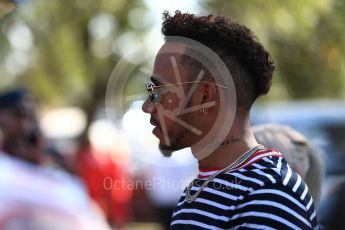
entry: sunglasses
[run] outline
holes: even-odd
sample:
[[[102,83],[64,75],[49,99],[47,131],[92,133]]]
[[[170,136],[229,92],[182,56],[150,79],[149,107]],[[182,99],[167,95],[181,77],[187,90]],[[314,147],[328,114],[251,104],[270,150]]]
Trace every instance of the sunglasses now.
[[[227,88],[226,86],[220,85],[219,84],[207,81],[196,81],[179,83],[165,84],[156,86],[153,82],[149,81],[150,82],[145,82],[146,89],[150,100],[154,105],[158,103],[160,99],[162,94],[161,91],[162,88],[180,85],[190,84],[199,83],[211,83],[219,87],[223,88]]]

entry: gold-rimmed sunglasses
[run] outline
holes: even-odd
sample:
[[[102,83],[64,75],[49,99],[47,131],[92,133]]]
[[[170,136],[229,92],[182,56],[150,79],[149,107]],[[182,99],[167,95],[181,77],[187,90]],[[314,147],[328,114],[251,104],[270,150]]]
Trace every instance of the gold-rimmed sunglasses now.
[[[149,81],[145,83],[149,98],[153,104],[155,104],[159,101],[161,97],[161,93],[160,89],[165,87],[169,87],[173,86],[189,84],[200,83],[211,83],[219,87],[223,88],[227,88],[227,87],[213,82],[205,81],[194,81],[178,83],[165,84],[156,86],[153,82]]]

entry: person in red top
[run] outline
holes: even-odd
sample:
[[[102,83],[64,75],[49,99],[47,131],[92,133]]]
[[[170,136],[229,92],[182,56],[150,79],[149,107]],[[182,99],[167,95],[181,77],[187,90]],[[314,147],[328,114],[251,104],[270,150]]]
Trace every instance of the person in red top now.
[[[130,204],[132,196],[132,188],[129,183],[130,178],[127,172],[117,164],[111,157],[109,152],[100,152],[99,150],[93,149],[90,144],[84,144],[77,153],[76,166],[76,172],[84,180],[90,196],[101,208],[105,214],[110,224],[114,226],[120,227],[129,222],[131,217]]]

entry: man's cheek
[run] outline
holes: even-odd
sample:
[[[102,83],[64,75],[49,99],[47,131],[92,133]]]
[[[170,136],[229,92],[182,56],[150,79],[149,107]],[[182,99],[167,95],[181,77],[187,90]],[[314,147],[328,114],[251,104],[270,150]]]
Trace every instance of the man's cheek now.
[[[180,108],[180,99],[177,95],[176,93],[169,93],[165,95],[163,100],[162,103],[164,109],[173,112],[179,111],[183,108]]]

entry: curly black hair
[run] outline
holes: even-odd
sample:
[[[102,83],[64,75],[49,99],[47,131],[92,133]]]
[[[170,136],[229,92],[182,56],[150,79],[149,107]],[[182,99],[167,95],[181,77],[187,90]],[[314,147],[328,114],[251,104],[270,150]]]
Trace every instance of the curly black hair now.
[[[172,17],[167,10],[163,14],[162,32],[165,37],[176,36],[185,37],[199,42],[208,47],[220,57],[226,65],[232,75],[236,89],[237,97],[237,106],[249,110],[257,97],[268,93],[271,85],[274,68],[273,61],[269,54],[250,30],[245,26],[239,24],[227,17],[223,16],[197,16],[193,14],[177,12]]]

